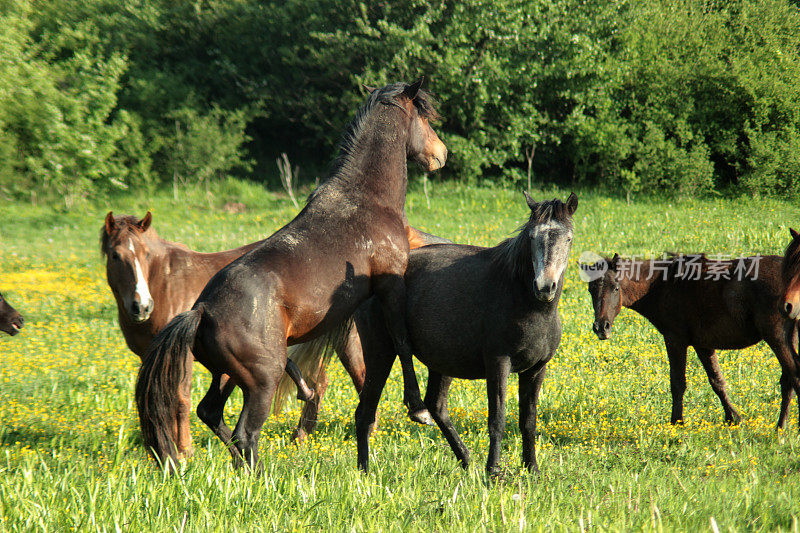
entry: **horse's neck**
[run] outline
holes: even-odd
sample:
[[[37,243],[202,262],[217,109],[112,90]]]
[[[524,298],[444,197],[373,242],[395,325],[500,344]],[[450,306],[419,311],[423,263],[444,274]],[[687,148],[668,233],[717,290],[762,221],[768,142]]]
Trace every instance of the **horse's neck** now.
[[[652,263],[644,261],[630,261],[619,266],[623,269],[620,282],[620,286],[622,293],[622,305],[626,307],[636,309],[640,307],[645,296],[651,292],[659,277],[659,273],[651,271]]]
[[[380,110],[376,110],[350,150],[345,163],[337,173],[328,192],[332,195],[345,193],[345,200],[352,199],[365,202],[395,211],[404,217],[404,208],[407,184],[406,128],[399,127],[388,113],[392,112],[390,108]]]

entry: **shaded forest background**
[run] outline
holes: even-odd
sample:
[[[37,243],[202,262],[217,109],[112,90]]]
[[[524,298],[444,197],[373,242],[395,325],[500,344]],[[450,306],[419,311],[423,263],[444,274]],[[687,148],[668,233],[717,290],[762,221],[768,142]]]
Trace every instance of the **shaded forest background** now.
[[[798,195],[800,180],[800,11],[788,0],[650,0],[609,2],[604,0],[452,1],[392,0],[362,3],[349,0],[145,0],[0,0],[0,198],[54,198],[70,206],[83,199],[118,190],[150,190],[175,184],[202,184],[230,175],[277,185],[276,158],[285,152],[307,182],[323,176],[344,125],[364,97],[359,87],[426,76],[426,85],[440,99],[443,121],[436,127],[452,153],[445,170],[435,178],[511,184],[528,181],[601,187],[627,195],[656,190],[666,194]]]

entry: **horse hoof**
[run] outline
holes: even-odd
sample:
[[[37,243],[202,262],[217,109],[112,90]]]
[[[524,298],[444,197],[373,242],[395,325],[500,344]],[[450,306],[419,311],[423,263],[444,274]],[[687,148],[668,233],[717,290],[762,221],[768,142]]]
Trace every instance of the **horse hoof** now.
[[[179,459],[183,460],[187,460],[191,458],[193,456],[194,452],[193,446],[185,449],[178,452],[179,458]]]
[[[409,418],[413,421],[423,425],[436,425],[430,413],[427,409],[421,409],[414,411],[409,411],[408,414]]]
[[[303,430],[294,429],[291,439],[292,442],[297,445],[302,445],[306,438],[308,434]]]

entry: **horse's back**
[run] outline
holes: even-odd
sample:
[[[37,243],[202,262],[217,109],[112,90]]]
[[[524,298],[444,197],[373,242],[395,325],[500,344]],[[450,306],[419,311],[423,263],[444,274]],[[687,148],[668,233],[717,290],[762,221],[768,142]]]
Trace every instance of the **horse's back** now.
[[[650,320],[665,336],[690,346],[711,349],[740,349],[757,343],[774,330],[781,319],[778,313],[778,302],[780,298],[780,256],[761,256],[753,258],[745,258],[743,263],[734,260],[734,265],[742,265],[743,270],[737,271],[734,266],[726,277],[718,279],[676,280],[666,283],[653,307],[655,312]]]

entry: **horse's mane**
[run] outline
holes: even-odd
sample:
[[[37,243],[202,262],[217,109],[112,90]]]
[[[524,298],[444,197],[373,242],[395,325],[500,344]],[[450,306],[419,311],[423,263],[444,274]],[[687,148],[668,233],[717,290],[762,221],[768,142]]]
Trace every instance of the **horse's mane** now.
[[[333,163],[328,176],[318,188],[309,195],[308,201],[314,198],[329,183],[335,182],[337,177],[343,177],[351,173],[354,152],[360,138],[364,131],[372,113],[379,105],[391,105],[402,108],[394,99],[410,85],[402,82],[398,82],[372,91],[365,102],[345,129],[339,142],[337,155]],[[439,115],[436,108],[436,101],[430,94],[423,90],[419,90],[413,102],[420,116],[432,120],[438,119]]]
[[[800,270],[800,238],[793,238],[787,247],[782,262],[782,275],[785,282],[789,282]]]
[[[115,230],[110,234],[108,234],[104,225],[100,232],[100,249],[101,255],[105,257],[109,245],[112,239],[118,240],[124,238],[124,235],[129,233],[138,235],[142,233],[137,226],[139,219],[131,215],[114,216],[115,224]]]
[[[527,231],[534,226],[554,220],[572,229],[572,221],[566,204],[557,198],[550,201],[539,202],[532,208],[529,220],[516,230],[516,235],[505,240],[498,245],[491,249],[493,265],[513,278],[521,277],[526,273],[530,259],[530,236]]]

